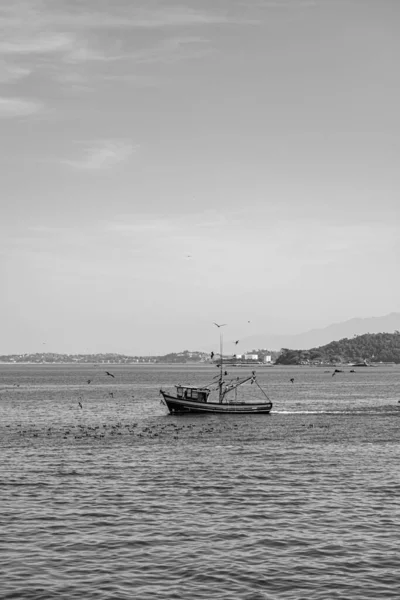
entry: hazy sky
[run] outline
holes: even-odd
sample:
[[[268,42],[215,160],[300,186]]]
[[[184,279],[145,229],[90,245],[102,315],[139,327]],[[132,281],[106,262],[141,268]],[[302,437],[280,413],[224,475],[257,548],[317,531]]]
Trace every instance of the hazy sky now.
[[[257,333],[295,333],[355,317],[380,316],[399,309],[400,208],[400,88],[398,64],[400,55],[400,2],[396,0],[12,0],[0,2],[0,147],[1,199],[0,244],[1,318],[0,353],[45,351],[66,352],[120,352],[145,354],[203,348],[216,342],[218,333],[212,321],[228,323],[224,336],[229,340]]]

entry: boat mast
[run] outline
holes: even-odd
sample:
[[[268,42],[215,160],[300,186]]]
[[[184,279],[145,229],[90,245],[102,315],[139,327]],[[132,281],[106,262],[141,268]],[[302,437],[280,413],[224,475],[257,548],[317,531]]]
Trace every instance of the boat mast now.
[[[221,328],[225,326],[227,324],[219,324],[215,322],[214,321],[214,325],[220,329],[220,364],[219,387],[219,403],[223,403],[222,402],[224,396],[223,387],[223,338]]]
[[[223,383],[223,338],[222,331],[220,331],[220,367],[219,388],[219,403],[222,403],[223,393],[222,389]]]

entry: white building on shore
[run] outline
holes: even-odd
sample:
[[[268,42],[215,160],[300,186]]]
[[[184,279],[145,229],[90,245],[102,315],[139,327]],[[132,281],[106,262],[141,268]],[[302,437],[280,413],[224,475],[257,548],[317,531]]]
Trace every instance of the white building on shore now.
[[[254,354],[250,353],[249,354],[245,354],[244,357],[245,360],[250,360],[257,361],[258,359],[258,354]]]

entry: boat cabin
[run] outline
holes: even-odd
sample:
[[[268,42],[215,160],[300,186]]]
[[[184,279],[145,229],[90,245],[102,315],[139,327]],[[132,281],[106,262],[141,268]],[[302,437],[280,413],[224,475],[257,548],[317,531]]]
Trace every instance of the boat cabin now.
[[[176,386],[177,394],[177,398],[182,399],[187,399],[192,401],[201,402],[207,402],[207,399],[211,391],[207,388],[201,388],[190,386],[184,386],[178,385],[180,386]]]

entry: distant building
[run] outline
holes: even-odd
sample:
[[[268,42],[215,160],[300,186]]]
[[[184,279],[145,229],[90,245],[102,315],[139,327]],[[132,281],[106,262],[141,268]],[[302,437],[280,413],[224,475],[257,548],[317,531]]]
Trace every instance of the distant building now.
[[[271,363],[272,361],[272,356],[270,355],[265,355],[264,360],[265,363]]]
[[[245,360],[253,360],[257,361],[258,359],[258,354],[245,354],[244,356]]]

